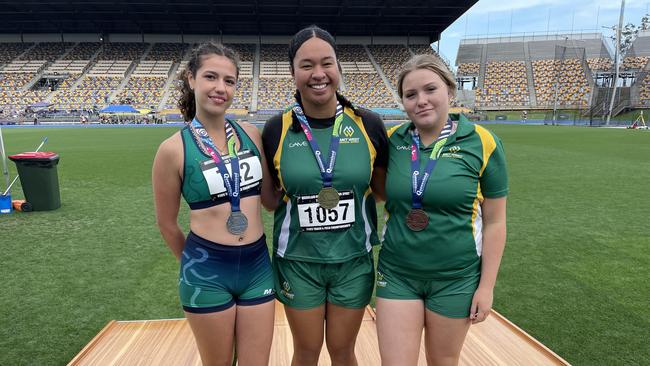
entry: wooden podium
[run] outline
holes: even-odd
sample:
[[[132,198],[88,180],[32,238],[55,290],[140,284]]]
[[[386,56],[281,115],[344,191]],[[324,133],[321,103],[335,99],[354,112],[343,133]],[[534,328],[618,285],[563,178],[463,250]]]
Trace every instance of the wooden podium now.
[[[68,365],[202,365],[190,327],[185,319],[171,319],[169,320],[111,321],[90,341]],[[471,326],[461,354],[460,365],[570,365],[566,361],[493,310],[491,315],[482,323]],[[356,344],[356,354],[360,366],[380,366],[374,310],[367,306]],[[290,329],[281,304],[276,301],[275,329],[269,364],[273,366],[289,366],[293,350]],[[318,364],[323,366],[331,364],[325,345]],[[420,350],[419,365],[427,366],[423,345]]]

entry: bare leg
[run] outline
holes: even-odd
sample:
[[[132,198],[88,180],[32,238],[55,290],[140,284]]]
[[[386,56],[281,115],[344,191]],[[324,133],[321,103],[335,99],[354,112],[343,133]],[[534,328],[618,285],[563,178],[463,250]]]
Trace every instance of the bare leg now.
[[[235,329],[236,308],[234,306],[226,310],[218,312],[205,314],[201,314],[185,312],[186,317],[194,334],[202,362],[203,366],[232,366],[234,333]]]
[[[399,300],[380,298],[376,298],[377,312],[377,328],[380,354],[383,366],[413,366],[417,365],[422,335],[425,319],[425,308],[422,300]]]
[[[239,366],[247,366],[268,365],[274,326],[274,301],[270,301],[262,304],[249,306],[236,306],[236,343],[238,363]]]
[[[458,364],[464,340],[469,329],[471,322],[468,318],[449,318],[433,312],[427,309],[425,312],[425,345],[428,365],[445,366],[454,366]]]
[[[355,309],[347,308],[328,303],[326,305],[326,336],[327,346],[333,366],[356,366],[357,362],[355,354],[355,344],[365,310],[365,308]]]
[[[299,310],[285,306],[285,312],[292,332],[293,340],[294,352],[292,360],[292,366],[316,366],[318,361],[324,338],[324,330],[325,304],[316,308],[305,310]]]

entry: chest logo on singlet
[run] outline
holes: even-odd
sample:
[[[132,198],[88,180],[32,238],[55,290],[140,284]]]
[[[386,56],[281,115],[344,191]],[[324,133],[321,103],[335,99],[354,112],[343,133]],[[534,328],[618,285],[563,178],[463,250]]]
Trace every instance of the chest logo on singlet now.
[[[340,142],[342,144],[358,144],[360,140],[358,137],[353,137],[355,133],[355,129],[351,126],[347,126],[343,128],[342,133],[344,137],[341,137]]]
[[[441,156],[443,158],[448,158],[463,159],[463,155],[461,154],[457,154],[461,151],[461,147],[457,145],[450,147],[447,152],[442,153]]]

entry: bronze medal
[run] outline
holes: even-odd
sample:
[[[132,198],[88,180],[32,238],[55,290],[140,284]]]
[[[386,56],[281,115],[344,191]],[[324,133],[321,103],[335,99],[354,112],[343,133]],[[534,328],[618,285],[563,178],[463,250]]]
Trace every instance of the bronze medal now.
[[[326,209],[331,209],[337,206],[339,202],[339,194],[337,190],[332,187],[323,187],[319,193],[318,192],[317,201],[320,206]]]
[[[421,231],[425,229],[428,225],[429,219],[425,211],[421,209],[411,209],[406,217],[406,224],[409,229],[413,231]]]
[[[226,224],[228,232],[234,235],[239,235],[243,234],[246,230],[248,225],[248,221],[245,215],[240,211],[233,211],[228,218]]]

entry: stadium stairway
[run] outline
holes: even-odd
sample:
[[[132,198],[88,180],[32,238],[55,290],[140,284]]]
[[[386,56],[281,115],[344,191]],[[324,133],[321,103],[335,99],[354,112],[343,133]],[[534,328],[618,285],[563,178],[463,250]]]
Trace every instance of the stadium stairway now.
[[[259,109],[257,107],[258,105],[258,98],[260,79],[259,81],[261,56],[260,52],[260,45],[256,43],[255,48],[253,67],[253,83],[251,95],[251,103],[249,107],[251,112],[255,112]]]
[[[20,91],[25,92],[30,91],[35,84],[40,80],[48,66],[50,65],[50,62],[46,62],[41,69],[37,72],[33,78],[20,89]]]
[[[137,65],[142,59],[132,62],[125,73],[123,78],[119,85],[109,94],[108,98],[109,104],[114,104],[116,98],[128,84],[132,74],[135,70]]]
[[[379,64],[375,59],[371,52],[366,45],[362,45],[367,55],[373,66],[384,83],[387,89],[390,93],[394,100],[397,105],[401,105],[401,101],[395,89],[391,84],[386,75]]]
[[[480,65],[479,71],[477,88],[479,89],[483,89],[484,87],[484,82],[486,74],[487,64],[487,45],[483,47],[482,46],[480,60],[479,66]]]
[[[78,86],[82,83],[87,74],[91,69],[97,59],[101,53],[102,48],[98,47],[97,49],[90,58],[87,66],[83,71],[83,73],[78,76],[74,83],[71,84],[69,90],[72,91],[76,90]],[[61,89],[58,89],[53,92],[48,94],[48,95],[44,100],[50,103],[56,95],[60,93]],[[78,43],[68,51],[66,55],[70,53],[74,49],[79,46],[80,43]],[[66,56],[62,56],[61,60],[62,58]]]
[[[535,87],[534,79],[533,74],[533,69],[531,61],[530,56],[528,45],[523,46],[524,52],[524,56],[528,86],[530,106],[537,106]]]
[[[178,76],[178,72],[183,70],[179,70],[182,62],[182,60],[188,60],[192,51],[192,47],[188,47],[182,57],[180,62],[175,62],[172,67],[170,71],[170,75],[165,85],[164,90],[165,90],[158,106],[159,111],[163,110],[167,104],[170,104],[168,100],[175,86],[174,82]],[[173,103],[174,105],[177,103]]]
[[[176,79],[178,70],[180,66],[180,62],[174,62],[170,70],[169,76],[164,86],[164,92],[158,105],[156,110],[160,111],[163,110],[170,95],[172,91],[173,86]]]
[[[126,86],[129,82],[131,76],[141,62],[145,60],[147,55],[148,55],[154,44],[150,43],[141,56],[138,60],[134,60],[129,67],[126,72],[123,79],[116,89],[109,95],[109,100],[112,104],[114,100]]]
[[[201,365],[200,358],[189,325],[185,319],[125,321],[110,321],[70,362],[68,366],[117,364],[122,365]],[[566,361],[495,311],[484,322],[471,327],[461,353],[460,365],[570,365]],[[367,306],[356,344],[355,352],[360,366],[380,366],[380,356],[378,351],[375,312]],[[281,304],[276,302],[275,327],[269,365],[274,366],[290,365],[293,351],[290,329]],[[331,362],[324,344],[318,365],[330,365]],[[418,366],[427,364],[423,345],[421,345]]]

